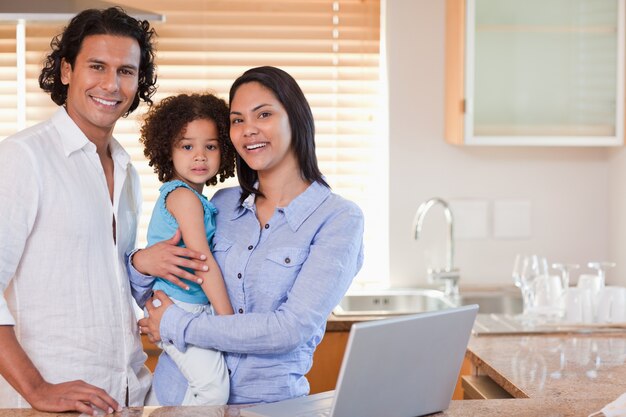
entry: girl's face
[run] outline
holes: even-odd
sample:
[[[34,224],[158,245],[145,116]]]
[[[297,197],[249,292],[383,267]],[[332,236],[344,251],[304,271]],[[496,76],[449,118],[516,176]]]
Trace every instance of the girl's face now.
[[[173,144],[172,151],[172,159],[174,170],[174,179],[182,180],[201,194],[205,183],[210,179],[216,175],[220,168],[221,154],[218,138],[218,130],[214,121],[207,119],[197,119],[188,123],[183,130],[182,137]]]
[[[275,96],[272,91],[257,82],[250,82],[242,85],[237,89],[230,105],[230,136],[235,149],[251,169],[255,170],[260,174],[276,171],[284,172],[285,168],[290,169],[297,168],[297,159],[291,147],[292,134],[288,116],[285,109]]]

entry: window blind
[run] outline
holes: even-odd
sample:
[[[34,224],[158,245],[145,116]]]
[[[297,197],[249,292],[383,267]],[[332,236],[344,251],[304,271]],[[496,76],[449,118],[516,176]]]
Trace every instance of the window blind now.
[[[249,0],[177,0],[125,0],[128,7],[153,11],[165,15],[167,21],[151,23],[157,33],[158,90],[153,99],[155,103],[167,96],[184,92],[212,92],[227,100],[231,82],[248,68],[264,65],[277,66],[290,73],[298,81],[311,105],[315,119],[317,152],[321,170],[335,192],[359,204],[366,214],[366,242],[369,252],[379,247],[382,252],[372,268],[385,268],[387,232],[385,218],[379,218],[386,212],[385,133],[382,128],[384,111],[380,93],[380,0],[285,0],[271,1]],[[49,97],[39,89],[37,79],[52,36],[60,32],[67,22],[49,23],[25,22],[26,53],[25,85],[20,92],[16,74],[16,24],[8,22],[0,24],[0,139],[21,129],[16,103],[20,94],[24,94],[26,105],[24,125],[29,126],[49,117],[57,109]],[[138,140],[140,123],[147,106],[141,105],[133,114],[117,123],[115,134],[130,154],[140,174],[144,199],[138,245],[144,245],[147,224],[160,186],[156,176],[145,160]],[[218,188],[209,186],[204,192],[210,197]],[[235,178],[217,187],[237,184]],[[370,272],[361,275],[378,275]]]

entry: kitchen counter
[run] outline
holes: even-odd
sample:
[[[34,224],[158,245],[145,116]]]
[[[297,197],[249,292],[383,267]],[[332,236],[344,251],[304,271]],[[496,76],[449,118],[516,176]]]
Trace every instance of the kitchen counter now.
[[[350,331],[352,324],[364,321],[368,321],[375,320],[392,317],[393,316],[335,316],[333,313],[327,320],[326,328],[326,332],[346,332]]]
[[[614,399],[626,391],[626,332],[614,335],[567,335],[523,336],[486,336],[472,337],[469,344],[467,356],[479,371],[486,374],[516,398],[592,398]]]
[[[514,399],[452,401],[448,410],[434,415],[457,417],[510,415],[515,416],[588,416],[626,392],[626,331],[609,334],[499,335],[471,336],[466,356],[472,364],[476,374],[488,376],[511,395]],[[354,323],[376,317],[332,317],[327,324],[327,331],[345,331]]]
[[[626,391],[626,332],[618,334],[582,335],[481,336],[470,338],[467,355],[478,373],[487,375],[514,397],[514,399],[454,401],[446,412],[436,415],[461,417],[478,415],[485,416],[507,415],[522,416],[587,416],[597,411]]]
[[[487,375],[512,395],[514,399],[452,401],[447,411],[432,415],[440,417],[501,416],[586,416],[600,409],[626,391],[626,332],[618,334],[576,335],[473,336],[469,342],[467,355],[477,373]],[[129,417],[239,417],[239,407],[174,407],[152,408],[129,408],[114,416]],[[58,415],[30,410],[0,410],[0,417],[41,417]],[[338,326],[349,326],[349,320],[331,320],[328,326],[334,326],[333,321],[339,321]],[[57,414],[64,417],[78,415],[72,413]]]

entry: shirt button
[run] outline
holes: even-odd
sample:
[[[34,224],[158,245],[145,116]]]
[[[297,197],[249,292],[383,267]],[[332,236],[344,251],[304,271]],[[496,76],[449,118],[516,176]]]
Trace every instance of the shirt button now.
[[[269,224],[265,224],[264,228],[267,229],[269,229],[270,225]]]
[[[168,340],[169,344],[173,344],[173,340],[171,339]]]
[[[286,258],[285,258],[284,262],[287,264],[289,264],[291,261],[289,257],[288,257]]]
[[[242,278],[242,274],[240,273],[238,273],[237,276],[237,278],[241,279]]]
[[[241,308],[239,308],[238,311],[241,315],[243,313],[243,309]]]
[[[248,250],[252,250],[253,249],[253,245],[249,245],[248,248]]]

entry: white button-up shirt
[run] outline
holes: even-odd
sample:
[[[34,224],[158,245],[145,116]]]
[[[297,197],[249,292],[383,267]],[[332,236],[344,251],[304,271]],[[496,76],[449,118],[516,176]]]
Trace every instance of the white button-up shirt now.
[[[0,325],[14,325],[18,340],[46,381],[53,383],[81,379],[105,390],[121,404],[125,404],[128,389],[129,406],[142,406],[150,383],[150,375],[144,364],[146,356],[142,349],[125,264],[125,253],[134,247],[141,200],[139,179],[128,155],[117,141],[113,140],[110,147],[114,165],[114,197],[112,205],[103,169],[94,146],[61,107],[51,119],[11,136],[0,143]],[[28,403],[0,376],[0,407],[29,407]],[[113,218],[116,225],[116,240],[113,239]]]

